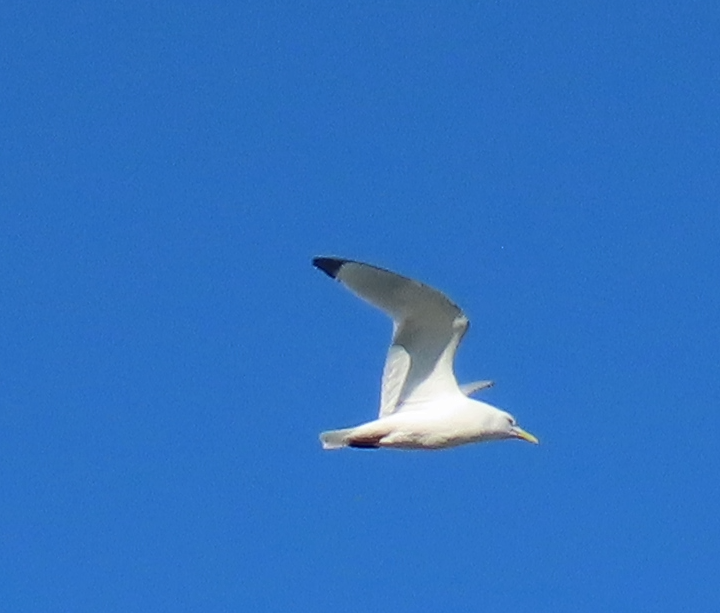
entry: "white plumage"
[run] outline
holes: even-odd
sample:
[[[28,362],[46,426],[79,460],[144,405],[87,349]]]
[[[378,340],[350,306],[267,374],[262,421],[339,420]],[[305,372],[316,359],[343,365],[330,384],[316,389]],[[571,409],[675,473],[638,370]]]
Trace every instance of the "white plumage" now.
[[[379,415],[377,419],[355,427],[325,432],[319,435],[325,449],[335,449],[343,447],[418,449],[436,449],[489,440],[515,438],[537,443],[537,439],[517,426],[511,415],[488,404],[468,398],[470,394],[493,385],[492,381],[479,381],[459,386],[454,375],[453,364],[456,351],[470,323],[460,308],[440,292],[419,282],[371,265],[338,258],[319,257],[313,259],[313,264],[332,278],[336,279],[358,296],[387,313],[393,320],[394,330],[383,373]]]

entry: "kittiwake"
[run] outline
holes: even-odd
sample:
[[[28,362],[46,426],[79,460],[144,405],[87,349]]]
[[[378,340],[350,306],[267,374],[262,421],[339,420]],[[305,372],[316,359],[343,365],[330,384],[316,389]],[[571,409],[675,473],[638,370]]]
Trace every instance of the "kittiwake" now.
[[[538,444],[538,439],[518,426],[512,415],[488,404],[469,398],[470,394],[493,385],[493,381],[481,381],[459,386],[454,374],[453,364],[456,351],[469,325],[469,321],[460,308],[439,291],[419,282],[368,264],[334,257],[315,257],[312,264],[344,285],[358,296],[383,311],[392,318],[394,326],[392,342],[387,355],[382,380],[379,418],[354,427],[323,432],[320,437],[324,449],[338,449],[343,447],[413,449],[427,450],[448,448],[470,443],[506,439],[519,439]]]

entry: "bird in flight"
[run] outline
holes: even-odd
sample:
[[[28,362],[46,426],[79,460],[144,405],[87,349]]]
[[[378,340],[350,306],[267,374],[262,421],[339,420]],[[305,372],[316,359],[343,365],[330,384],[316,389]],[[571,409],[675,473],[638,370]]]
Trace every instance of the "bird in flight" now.
[[[394,329],[383,372],[379,415],[377,419],[354,427],[323,432],[320,439],[325,449],[353,448],[439,449],[492,440],[519,439],[538,444],[538,439],[518,426],[514,417],[507,412],[468,397],[473,393],[493,385],[493,381],[480,381],[458,386],[453,369],[455,353],[470,323],[460,308],[439,291],[419,282],[378,267],[350,260],[328,257],[315,257],[313,265],[392,318]]]

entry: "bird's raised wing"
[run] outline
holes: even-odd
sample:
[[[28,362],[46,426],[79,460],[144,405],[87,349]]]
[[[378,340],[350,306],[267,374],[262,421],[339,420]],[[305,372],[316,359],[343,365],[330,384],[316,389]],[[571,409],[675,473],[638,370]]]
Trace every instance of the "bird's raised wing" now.
[[[358,296],[387,313],[394,321],[394,331],[383,374],[380,416],[386,416],[398,410],[412,410],[413,404],[440,395],[459,392],[453,369],[453,361],[456,350],[469,324],[461,309],[440,292],[421,283],[389,271],[366,264],[337,258],[319,257],[313,259],[313,264],[332,278],[339,280]]]

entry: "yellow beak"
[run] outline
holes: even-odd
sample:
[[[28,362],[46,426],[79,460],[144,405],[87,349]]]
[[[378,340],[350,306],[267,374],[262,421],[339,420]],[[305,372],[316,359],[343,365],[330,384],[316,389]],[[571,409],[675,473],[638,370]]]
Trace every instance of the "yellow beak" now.
[[[521,428],[517,426],[513,426],[512,430],[516,438],[522,439],[531,443],[536,444],[540,444],[537,438],[531,434],[525,431]]]

